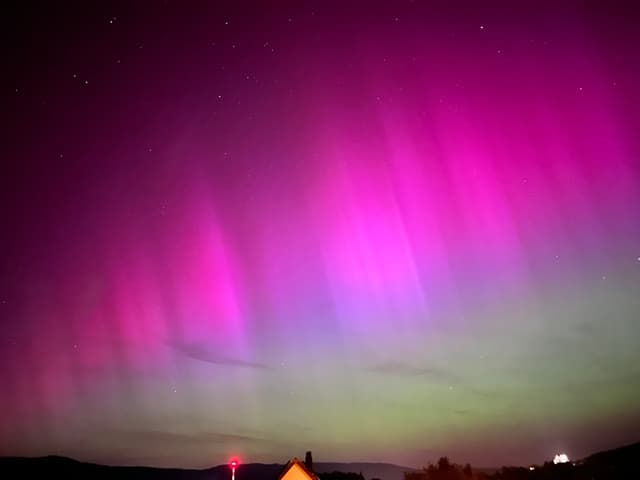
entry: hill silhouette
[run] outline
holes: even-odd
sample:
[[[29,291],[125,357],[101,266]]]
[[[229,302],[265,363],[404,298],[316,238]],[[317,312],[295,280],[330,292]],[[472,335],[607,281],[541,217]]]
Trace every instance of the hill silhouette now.
[[[82,479],[109,480],[113,479],[130,480],[229,480],[230,472],[227,464],[204,469],[161,468],[139,466],[109,466],[83,462],[61,456],[47,456],[45,457],[0,457],[0,477],[4,477],[6,473],[18,473],[24,478],[52,477],[66,479]],[[362,474],[365,479],[377,478],[383,480],[402,480],[404,473],[412,468],[385,463],[366,462],[362,463],[333,463],[315,462],[314,470],[322,480],[324,474],[330,474],[336,472]],[[285,464],[272,464],[251,463],[242,465],[238,468],[236,479],[241,480],[276,480],[283,469]]]
[[[594,478],[640,478],[640,442],[622,447],[593,454],[587,457],[581,462],[588,470],[592,472]],[[634,477],[629,477],[628,474],[634,474]]]
[[[220,465],[204,469],[161,468],[138,466],[109,466],[83,462],[60,456],[40,457],[0,457],[0,477],[9,478],[8,474],[22,478],[60,478],[66,480],[83,479],[104,480],[229,480],[230,474],[228,465]],[[537,479],[548,478],[595,479],[640,478],[640,442],[634,444],[593,454],[570,465],[558,468],[548,462],[534,471],[521,467],[509,467],[496,470],[492,476],[479,470],[474,470],[476,478],[490,478],[505,479],[518,478]],[[339,463],[315,462],[314,470],[321,480],[335,478],[330,475],[336,472],[360,474],[367,480],[375,479],[386,480],[403,480],[405,472],[421,472],[412,468],[386,463],[365,462],[353,463]],[[237,473],[238,480],[276,480],[284,467],[284,464],[272,464],[250,463],[239,466]]]

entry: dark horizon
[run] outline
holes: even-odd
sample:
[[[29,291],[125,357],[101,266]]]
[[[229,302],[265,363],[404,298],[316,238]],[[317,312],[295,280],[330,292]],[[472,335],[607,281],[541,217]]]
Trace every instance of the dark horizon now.
[[[311,452],[307,452],[304,461],[306,468],[322,480],[433,480],[438,478],[456,480],[469,479],[489,480],[494,479],[500,480],[530,478],[535,479],[540,478],[536,472],[540,472],[546,479],[592,479],[631,478],[640,471],[637,456],[640,451],[640,442],[594,453],[586,457],[555,465],[549,459],[529,465],[475,466],[445,456],[418,467],[411,467],[379,462],[315,462],[309,464]],[[74,478],[80,475],[90,475],[97,478],[143,478],[187,478],[180,471],[187,473],[210,472],[216,477],[206,476],[210,480],[222,480],[229,475],[231,463],[206,466],[198,469],[177,467],[158,467],[146,465],[113,465],[86,463],[81,460],[58,456],[32,457],[0,457],[0,471],[7,471],[34,474],[45,469],[51,474]],[[237,463],[236,474],[246,480],[275,480],[276,476],[280,478],[288,465],[301,459],[294,457],[279,463]],[[447,471],[451,466],[454,470]]]
[[[2,17],[3,51],[0,234],[0,454],[33,456],[53,454],[119,463],[196,466],[235,455],[268,463],[313,450],[322,459],[370,458],[410,467],[444,455],[480,466],[533,463],[565,451],[571,459],[636,441],[640,425],[640,295],[640,48],[640,9],[631,2],[384,1],[376,2],[184,2],[160,1],[7,5]]]
[[[319,473],[332,471],[331,468],[337,465],[343,466],[354,465],[381,465],[408,469],[407,472],[422,470],[430,464],[436,464],[440,458],[445,457],[454,465],[464,465],[468,462],[453,458],[447,454],[437,458],[433,458],[418,466],[399,465],[393,463],[369,460],[333,461],[329,460],[313,461],[314,465]],[[50,458],[56,458],[81,463],[97,464],[107,466],[142,467],[176,469],[188,468],[189,467],[172,466],[136,465],[100,463],[61,455],[52,454],[41,456],[22,456],[18,457],[8,456],[0,456],[0,458],[17,458],[31,460]],[[633,448],[640,449],[640,441],[590,453],[585,456],[572,459],[571,463],[582,462],[596,456],[600,456],[614,452]],[[255,462],[251,461],[239,462],[237,468],[252,466],[274,466],[284,467],[287,462],[296,458],[302,462],[304,458],[300,455],[294,455],[278,462]],[[472,465],[475,470],[496,470],[503,467],[520,467],[541,466],[545,463],[552,463],[552,459],[541,459],[540,461],[523,465],[507,464],[498,466],[478,465]],[[198,467],[192,467],[192,469],[205,470],[209,469],[230,468],[228,458],[226,462]]]

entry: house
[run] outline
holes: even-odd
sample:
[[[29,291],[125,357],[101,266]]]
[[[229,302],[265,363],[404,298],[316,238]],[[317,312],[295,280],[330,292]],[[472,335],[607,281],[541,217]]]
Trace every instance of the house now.
[[[288,462],[282,471],[277,480],[366,480],[361,473],[352,473],[337,471],[320,473],[319,476],[314,473],[312,456],[310,450],[306,454],[304,462],[300,461],[298,458],[294,458]]]
[[[304,463],[295,457],[289,461],[278,478],[278,480],[320,480],[312,471],[313,466],[312,463],[311,452],[308,451]]]

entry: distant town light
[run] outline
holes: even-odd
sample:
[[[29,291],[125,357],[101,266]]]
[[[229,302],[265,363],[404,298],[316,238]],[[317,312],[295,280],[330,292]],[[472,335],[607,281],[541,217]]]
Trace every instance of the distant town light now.
[[[564,463],[568,463],[569,461],[569,459],[567,455],[563,453],[559,454],[556,454],[553,460],[554,465],[555,464]]]
[[[529,469],[531,471],[535,470],[535,467],[534,466],[530,466]]]

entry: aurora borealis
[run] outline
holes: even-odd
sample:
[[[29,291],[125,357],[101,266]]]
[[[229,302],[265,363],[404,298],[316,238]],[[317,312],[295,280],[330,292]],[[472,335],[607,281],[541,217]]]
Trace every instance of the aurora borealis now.
[[[61,455],[114,464],[201,466],[223,463],[233,454],[245,461],[282,462],[311,449],[317,461],[373,460],[420,466],[442,455],[484,466],[538,462],[565,450],[572,458],[639,439],[640,423],[640,49],[639,15],[629,2],[292,2],[256,3],[142,2],[89,5],[24,6],[5,13],[2,125],[0,327],[0,455]]]

